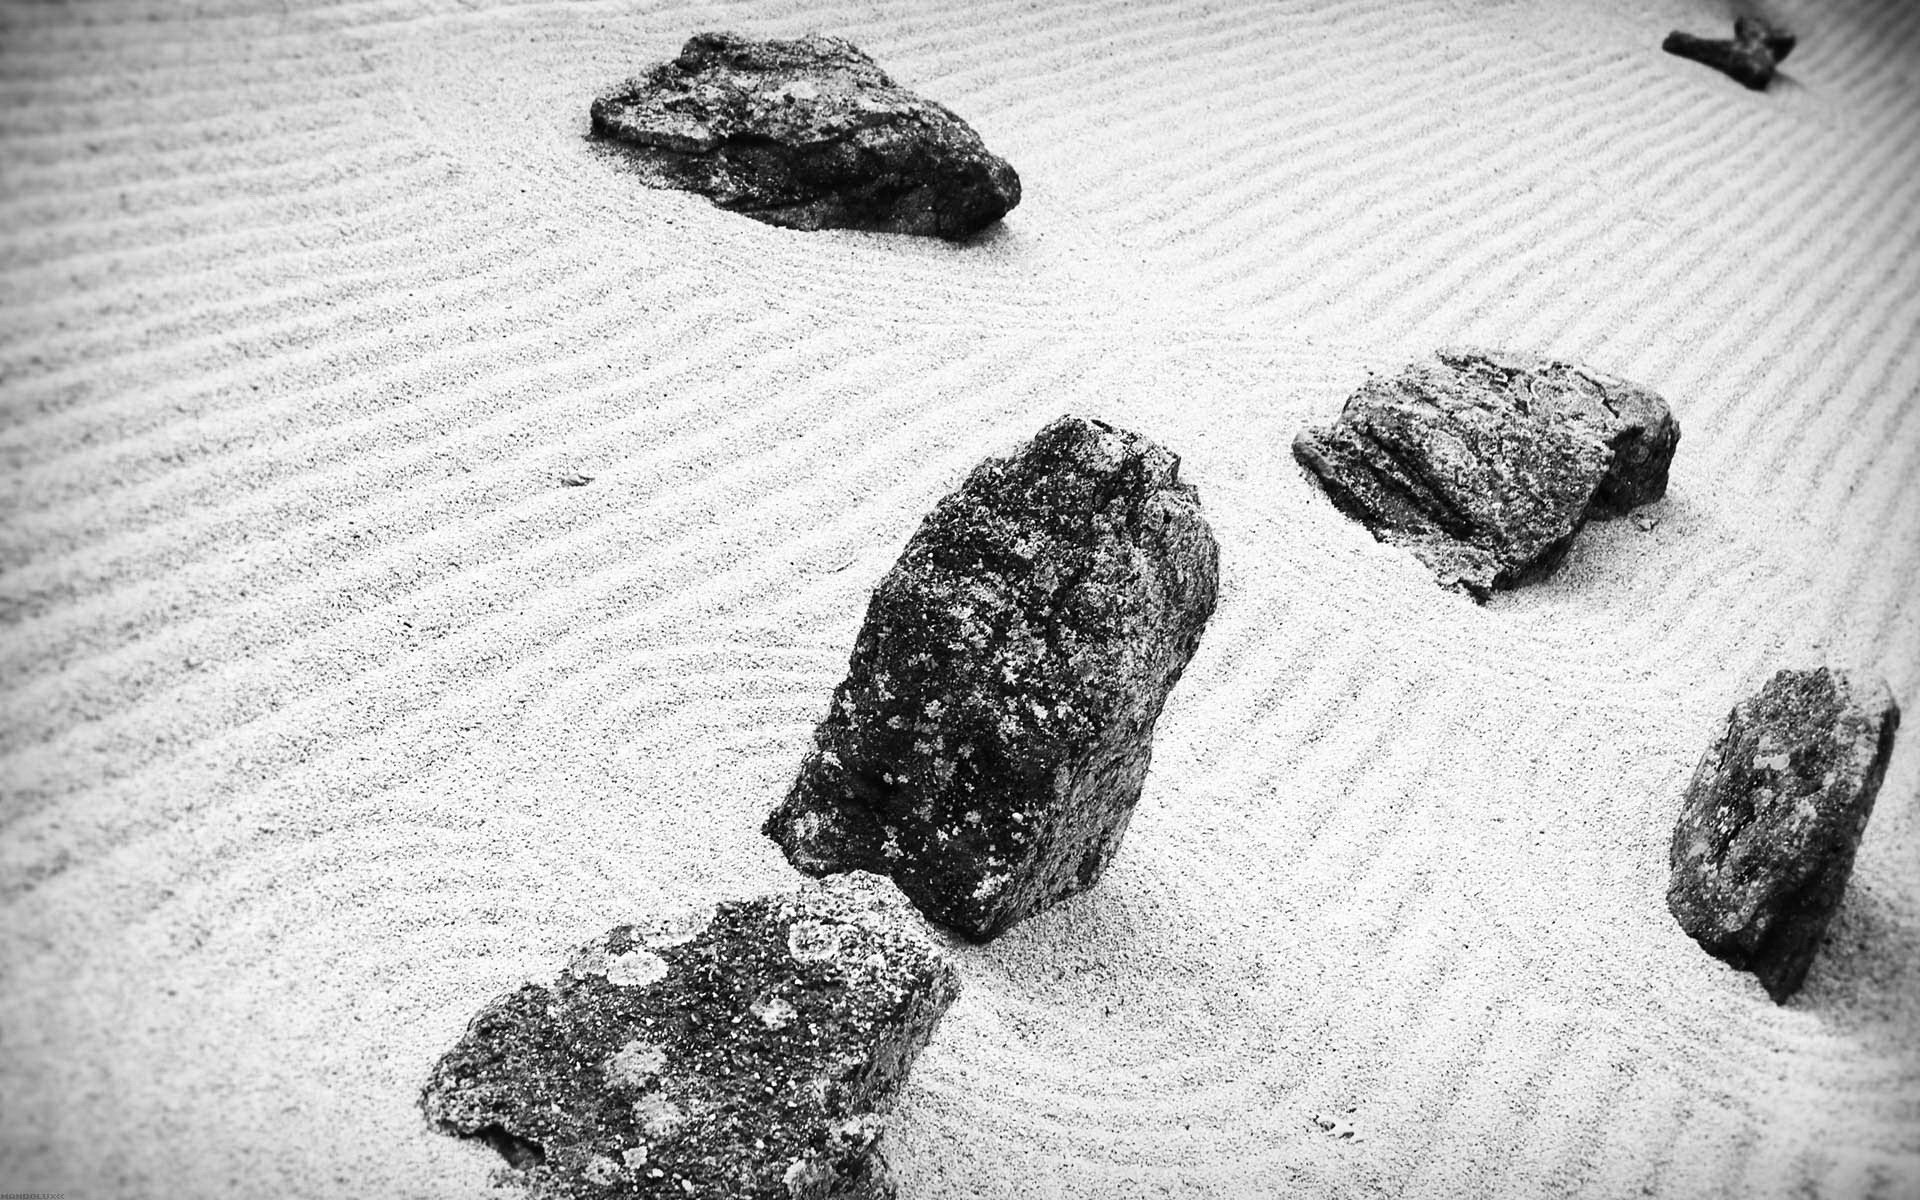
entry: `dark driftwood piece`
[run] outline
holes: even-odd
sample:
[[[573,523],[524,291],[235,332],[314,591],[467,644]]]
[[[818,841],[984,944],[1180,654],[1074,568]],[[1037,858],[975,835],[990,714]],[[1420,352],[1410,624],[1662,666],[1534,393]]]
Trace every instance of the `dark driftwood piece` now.
[[[1096,882],[1118,847],[1148,771],[1154,727],[1165,700],[1197,646],[1217,596],[1218,550],[1192,487],[1178,480],[1178,457],[1149,440],[1095,421],[1063,417],[1010,457],[988,459],[932,511],[873,594],[848,667],[791,790],[764,827],[800,871],[818,874],[855,868],[888,873],[923,913],[968,937],[980,941]]]
[[[895,1195],[879,1151],[880,1117],[958,990],[957,974],[925,935],[925,926],[886,882],[864,874],[810,886],[796,895],[729,903],[678,922],[617,927],[580,950],[552,986],[528,983],[486,1007],[434,1069],[421,1097],[427,1115],[442,1131],[487,1142],[507,1160],[501,1181],[522,1184],[536,1200],[598,1200],[615,1197],[685,1200],[879,1200]]]
[[[1753,90],[1765,90],[1773,80],[1778,63],[1784,60],[1796,44],[1795,36],[1754,17],[1743,16],[1736,19],[1734,39],[1708,39],[1678,31],[1671,32],[1662,44],[1666,52],[1701,63],[1720,71]]]
[[[1759,693],[1736,706],[1695,770],[1672,838],[1668,906],[1681,927],[1715,957],[1755,974],[1774,1000],[1783,1004],[1801,985],[1845,890],[1858,846],[1886,769],[1900,713],[1884,681],[1823,669],[1778,672]]]
[[[1001,218],[1020,201],[1020,181],[1012,167],[988,151],[975,131],[947,108],[901,88],[866,55],[846,40],[816,34],[796,40],[757,41],[725,33],[702,33],[687,41],[679,56],[591,103],[593,134],[625,149],[644,182],[652,186],[698,192],[721,207],[771,224],[807,230],[841,227],[963,239]]]

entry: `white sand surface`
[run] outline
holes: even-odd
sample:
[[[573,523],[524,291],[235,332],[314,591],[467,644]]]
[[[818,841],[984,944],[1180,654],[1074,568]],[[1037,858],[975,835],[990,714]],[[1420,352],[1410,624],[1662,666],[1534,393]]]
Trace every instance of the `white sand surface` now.
[[[1123,850],[1100,888],[960,957],[966,985],[896,1108],[888,1138],[905,1197],[1920,1196],[1920,728],[1900,741],[1830,943],[1790,1005],[1696,949],[1665,912],[1666,845],[1682,787],[1725,710],[1779,667],[1826,660],[1878,669],[1920,718],[1920,6],[1898,0],[1776,3],[1803,40],[1765,96],[1657,49],[1668,29],[1724,30],[1727,10],[1695,0],[659,3],[87,1],[0,7],[0,775],[0,1189],[99,1197],[483,1197],[496,1156],[425,1128],[416,1089],[477,1007],[626,916],[794,883],[759,821],[786,786],[844,664],[869,591],[929,507],[975,463],[1072,410],[1141,430],[1182,454],[1224,551],[1220,609],[1160,724],[1154,768]],[[1335,512],[1289,458],[1288,439],[1367,376],[1462,340],[1576,358],[1662,391],[1685,428],[1669,496],[1649,517],[1592,526],[1551,580],[1478,608]],[[767,228],[683,195],[644,191],[583,142],[588,98],[705,29],[848,35],[905,83],[956,108],[1024,177],[1024,203],[976,245]]]

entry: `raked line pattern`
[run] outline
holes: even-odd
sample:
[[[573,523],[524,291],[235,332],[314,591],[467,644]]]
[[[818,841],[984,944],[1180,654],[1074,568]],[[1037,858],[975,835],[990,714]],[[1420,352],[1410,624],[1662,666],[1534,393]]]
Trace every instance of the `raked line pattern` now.
[[[99,1195],[486,1195],[487,1155],[425,1131],[411,1101],[426,1067],[479,1004],[624,916],[792,882],[756,825],[797,764],[877,580],[928,507],[975,462],[1073,410],[1139,429],[1180,452],[1224,548],[1221,608],[1162,721],[1154,770],[1123,852],[1100,890],[961,955],[968,985],[915,1074],[887,1134],[905,1196],[1911,1195],[1920,1171],[1920,753],[1901,743],[1834,936],[1801,1001],[1778,1009],[1679,935],[1663,908],[1666,834],[1692,761],[1731,701],[1779,665],[1821,655],[1876,665],[1920,712],[1920,8],[1890,0],[1775,6],[1803,37],[1775,91],[1759,97],[1656,49],[1666,29],[1722,23],[1711,5],[1444,1],[581,4],[419,0],[317,4],[84,2],[0,9],[0,1059],[0,1184]],[[1577,357],[1663,391],[1685,427],[1671,495],[1650,517],[1592,526],[1554,578],[1479,609],[1333,511],[1291,462],[1287,441],[1372,372],[1457,341]],[[635,183],[583,140],[585,98],[707,28],[852,36],[902,81],[954,107],[1023,172],[1024,204],[974,246],[772,230]]]

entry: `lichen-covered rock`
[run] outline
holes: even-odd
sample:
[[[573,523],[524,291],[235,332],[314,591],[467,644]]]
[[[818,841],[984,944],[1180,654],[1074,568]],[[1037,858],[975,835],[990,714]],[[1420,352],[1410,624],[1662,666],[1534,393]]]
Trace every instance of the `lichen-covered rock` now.
[[[650,1197],[711,1200],[866,1200],[894,1195],[878,1146],[880,1117],[959,988],[956,975],[917,917],[885,881],[862,874],[808,887],[796,895],[735,902],[653,925],[616,927],[578,952],[551,987],[530,983],[486,1006],[434,1069],[421,1097],[426,1115],[444,1132],[486,1141],[508,1159],[503,1181],[521,1183],[537,1198]]]
[[[1765,90],[1775,76],[1777,64],[1785,59],[1797,43],[1794,36],[1755,17],[1741,16],[1735,20],[1735,37],[1731,40],[1703,38],[1678,31],[1671,32],[1662,43],[1666,52],[1701,63],[1720,71],[1752,90]]]
[[[1661,397],[1632,383],[1565,362],[1476,350],[1441,350],[1434,361],[1412,364],[1395,378],[1370,380],[1349,398],[1334,426],[1302,430],[1293,443],[1295,457],[1316,476],[1338,507],[1364,522],[1379,540],[1411,549],[1446,584],[1484,599],[1493,589],[1513,587],[1554,564],[1588,516],[1618,513],[1663,497],[1680,430]]]
[[[1178,457],[1148,440],[1097,421],[1068,417],[1055,421],[1011,457],[987,459],[929,515],[872,596],[848,669],[791,790],[765,826],[797,868],[815,875],[858,868],[887,873],[926,915],[977,941],[1095,883],[1120,843],[1148,770],[1154,726],[1167,696],[1194,652],[1217,597],[1218,550],[1193,488],[1178,481]]]
[[[975,131],[948,109],[898,86],[867,55],[843,39],[816,34],[795,40],[752,40],[726,33],[701,33],[688,40],[677,58],[595,100],[590,107],[593,133],[627,148],[642,179],[652,186],[699,192],[721,207],[771,224],[808,230],[838,227],[963,239],[1006,215],[1020,200],[1020,180],[1011,166],[988,151]]]
[[[1855,853],[1887,766],[1899,720],[1898,707],[1884,682],[1823,668],[1779,671],[1758,694],[1737,705],[1694,772],[1671,843],[1668,906],[1681,927],[1713,955],[1756,975],[1776,1002],[1784,1003],[1801,985],[1850,877]]]

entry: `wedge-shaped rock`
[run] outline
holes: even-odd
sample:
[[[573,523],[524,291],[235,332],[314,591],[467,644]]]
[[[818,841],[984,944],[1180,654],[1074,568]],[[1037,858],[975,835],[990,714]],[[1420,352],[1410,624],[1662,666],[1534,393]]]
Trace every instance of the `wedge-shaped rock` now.
[[[1801,985],[1846,887],[1858,846],[1889,760],[1900,715],[1886,683],[1823,668],[1777,673],[1759,693],[1736,706],[1692,778],[1671,844],[1668,907],[1682,928],[1709,952],[1740,969],[1753,972],[1776,1002],[1784,1003]]]
[[[1752,90],[1765,90],[1774,78],[1778,63],[1786,58],[1797,42],[1793,35],[1750,15],[1736,18],[1733,40],[1708,39],[1678,31],[1671,32],[1662,44],[1666,52],[1698,62],[1720,71]]]
[[[732,903],[655,926],[619,926],[580,950],[551,987],[528,983],[485,1008],[434,1069],[422,1095],[423,1110],[442,1131],[486,1141],[508,1159],[503,1175],[541,1198],[634,1197],[791,1200],[893,1196],[879,1148],[880,1117],[959,987],[952,967],[927,937],[924,925],[886,881],[862,875],[810,886],[796,895]]]
[[[1618,513],[1663,497],[1680,430],[1660,396],[1630,383],[1565,362],[1474,350],[1441,350],[1431,362],[1412,364],[1395,378],[1370,380],[1350,397],[1334,426],[1301,431],[1293,443],[1294,456],[1316,476],[1339,508],[1364,522],[1380,541],[1410,548],[1444,583],[1480,598],[1551,568],[1589,515]]]
[[[1011,166],[988,151],[977,134],[949,109],[897,86],[867,55],[843,39],[816,34],[795,40],[756,41],[721,32],[692,36],[678,56],[591,103],[593,133],[628,149],[642,179],[651,186],[699,192],[723,208],[772,224],[807,230],[841,227],[963,239],[1006,215],[1020,200],[1020,180]]]
[[[1100,422],[1068,417],[1054,422],[1011,457],[988,459],[933,510],[873,594],[848,669],[794,784],[765,827],[798,869],[817,875],[856,868],[887,873],[928,917],[980,941],[1096,882],[1119,845],[1148,770],[1153,730],[1166,698],[1194,652],[1216,601],[1218,550],[1193,488],[1178,481],[1178,457],[1150,441]]]

